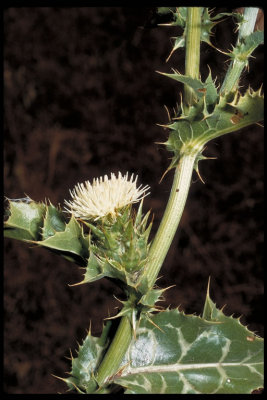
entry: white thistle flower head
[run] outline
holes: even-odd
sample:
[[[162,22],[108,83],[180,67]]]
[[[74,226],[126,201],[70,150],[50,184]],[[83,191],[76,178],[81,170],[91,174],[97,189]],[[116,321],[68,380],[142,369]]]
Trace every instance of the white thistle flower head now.
[[[136,183],[138,178],[137,174],[134,180],[134,175],[133,173],[128,181],[128,171],[124,177],[119,171],[117,178],[113,172],[109,179],[107,175],[93,180],[92,185],[88,180],[84,183],[78,183],[70,194],[73,200],[74,201],[65,201],[66,206],[65,209],[66,211],[73,214],[76,218],[87,219],[92,219],[96,220],[107,215],[115,216],[118,210],[130,204],[138,202],[150,193],[148,193],[149,186],[142,187],[141,184],[138,188]]]

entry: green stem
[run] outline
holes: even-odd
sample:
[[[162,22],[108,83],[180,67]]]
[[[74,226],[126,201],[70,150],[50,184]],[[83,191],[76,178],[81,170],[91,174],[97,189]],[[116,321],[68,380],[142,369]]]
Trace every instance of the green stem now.
[[[239,40],[247,36],[253,32],[254,30],[259,8],[253,7],[246,7],[244,11],[244,20],[247,22],[243,22],[245,23],[241,25],[239,32]]]
[[[148,257],[149,261],[148,268],[146,274],[148,287],[153,286],[171,244],[181,218],[189,190],[194,165],[196,157],[200,150],[199,146],[196,146],[187,152],[181,152],[182,156],[175,172],[173,183],[168,203],[163,217],[160,226],[150,249]],[[186,30],[186,40],[185,47],[186,51],[185,60],[185,75],[194,78],[199,78],[200,54],[201,20],[203,7],[188,7],[187,13]],[[194,98],[194,91],[189,86],[185,85],[184,90],[184,108],[185,112],[193,102]]]
[[[200,52],[201,25],[201,21],[202,7],[188,7],[187,15],[186,28],[186,38],[185,47],[186,51],[185,62],[185,75],[194,78],[199,78]],[[184,90],[184,97],[185,107],[188,107],[192,104],[195,97],[194,92],[191,87],[185,85]]]
[[[131,341],[132,337],[132,331],[131,324],[128,317],[124,316],[121,320],[119,326],[117,330],[114,338],[104,358],[104,359],[99,368],[96,379],[101,388],[105,383],[106,379],[116,372],[121,363],[122,359],[126,352]]]
[[[191,181],[192,174],[196,157],[200,150],[199,145],[198,148],[194,148],[189,152],[184,151],[175,172],[173,184],[167,206],[159,228],[149,252],[146,272],[142,277],[151,288],[154,284],[156,279],[171,244],[181,218],[187,197]],[[99,386],[103,386],[109,377],[117,371],[132,339],[132,326],[127,316],[121,318],[120,324],[112,342],[99,368],[98,373],[96,378]],[[195,78],[199,76],[200,48],[201,20],[202,7],[188,7],[186,43],[186,74]],[[188,105],[192,104],[193,95],[190,88],[185,87],[185,99]]]
[[[201,149],[196,147],[188,154],[184,154],[181,159],[175,171],[174,179],[169,199],[165,212],[158,230],[149,252],[148,259],[148,267],[146,276],[149,287],[153,286],[171,244],[181,218],[187,198],[196,157]],[[96,379],[100,387],[104,385],[108,377],[112,376],[118,369],[132,339],[132,328],[129,320],[126,316],[122,318],[113,340],[99,368]]]
[[[229,66],[222,85],[219,93],[224,93],[232,91],[237,88],[240,77],[243,70],[247,64],[247,59],[249,56],[248,54],[246,60],[236,59],[232,60]],[[253,32],[255,25],[258,12],[258,8],[249,7],[244,9],[244,18],[245,22],[240,27],[236,46],[247,36]]]
[[[146,275],[148,286],[152,288],[172,242],[182,215],[187,198],[196,157],[200,150],[199,148],[198,150],[187,155],[182,156],[181,160],[176,168],[172,187],[168,203],[163,217],[156,235],[151,246],[148,257],[148,271]]]

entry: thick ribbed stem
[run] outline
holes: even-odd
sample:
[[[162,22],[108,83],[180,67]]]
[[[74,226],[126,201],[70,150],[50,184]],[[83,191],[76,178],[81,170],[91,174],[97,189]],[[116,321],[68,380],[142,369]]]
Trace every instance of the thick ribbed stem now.
[[[186,40],[185,47],[186,51],[185,62],[185,75],[194,78],[199,78],[200,52],[201,25],[201,21],[202,7],[189,7],[187,12],[186,33]],[[185,109],[191,105],[195,97],[194,92],[191,87],[185,85],[184,92],[184,103]]]

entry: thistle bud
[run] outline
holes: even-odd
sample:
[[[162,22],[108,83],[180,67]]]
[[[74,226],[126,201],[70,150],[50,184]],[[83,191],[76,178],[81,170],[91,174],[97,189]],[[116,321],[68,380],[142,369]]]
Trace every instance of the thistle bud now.
[[[83,184],[78,184],[71,193],[73,201],[64,201],[67,206],[66,211],[70,212],[77,218],[81,219],[90,230],[89,259],[82,283],[90,282],[101,278],[105,276],[123,281],[126,285],[134,286],[143,270],[147,257],[149,245],[148,238],[151,228],[151,224],[146,228],[149,213],[142,217],[142,201],[136,214],[133,210],[131,205],[138,202],[144,198],[148,193],[149,186],[137,186],[137,176],[134,178],[133,174],[128,180],[128,172],[124,177],[119,171],[118,178],[112,172],[110,180],[106,175],[104,178],[94,179],[92,184],[88,181]]]

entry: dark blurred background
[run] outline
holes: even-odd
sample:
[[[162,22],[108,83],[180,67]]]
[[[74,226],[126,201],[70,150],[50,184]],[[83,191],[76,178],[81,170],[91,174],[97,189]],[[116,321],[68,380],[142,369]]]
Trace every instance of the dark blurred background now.
[[[176,51],[167,64],[165,61],[171,49],[170,37],[180,34],[179,28],[157,26],[165,18],[157,18],[154,8],[83,7],[79,8],[7,8],[4,13],[4,194],[10,198],[30,197],[36,201],[50,199],[53,204],[63,203],[76,183],[118,171],[139,174],[139,183],[151,185],[151,195],[144,200],[145,211],[151,209],[154,216],[153,236],[162,217],[172,183],[173,171],[168,173],[160,185],[159,180],[169,164],[170,155],[158,142],[166,141],[167,131],[157,125],[168,121],[164,105],[171,109],[176,106],[182,86],[154,72],[170,72],[172,66],[184,72],[184,50]],[[211,297],[220,308],[226,304],[225,314],[243,315],[241,321],[258,334],[263,335],[263,132],[261,126],[254,126],[215,140],[208,145],[204,155],[219,158],[200,163],[200,173],[206,183],[202,184],[195,173],[189,196],[180,226],[162,269],[158,283],[162,287],[177,285],[166,292],[164,305],[178,306],[187,313],[201,314],[209,276],[211,277]],[[91,322],[93,334],[101,334],[103,318],[115,314],[119,304],[113,296],[120,297],[121,292],[113,283],[104,279],[91,284],[74,287],[67,286],[81,280],[82,274],[77,266],[42,249],[32,248],[22,242],[5,239],[4,296],[4,390],[8,393],[23,394],[64,393],[66,385],[51,375],[65,376],[64,371],[70,371],[69,348],[75,356],[77,341],[81,343]],[[202,43],[202,79],[206,78],[209,64],[213,76],[220,84],[227,68],[227,57]],[[248,73],[243,78],[241,84],[258,90],[263,78],[263,47],[261,46],[251,59]],[[214,28],[213,44],[226,52],[236,40],[233,20],[229,18]],[[232,11],[221,7],[218,11]]]

